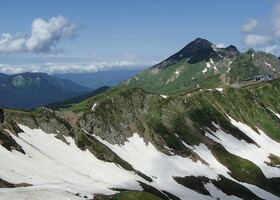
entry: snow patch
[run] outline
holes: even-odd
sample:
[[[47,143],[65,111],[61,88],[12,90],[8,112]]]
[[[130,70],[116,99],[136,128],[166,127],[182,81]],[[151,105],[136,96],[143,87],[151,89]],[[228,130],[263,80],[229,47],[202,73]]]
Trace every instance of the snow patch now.
[[[204,75],[207,71],[207,68],[205,68],[202,72]]]
[[[76,190],[68,186],[63,187],[61,186],[55,185],[53,186],[45,185],[42,186],[21,187],[17,188],[1,188],[0,191],[1,200],[8,200],[12,199],[16,200],[27,199],[34,199],[47,200],[51,199],[68,200],[84,200],[89,198],[91,197],[84,194],[81,194]],[[80,196],[76,196],[76,194],[80,194]],[[85,195],[88,198],[84,198]]]
[[[167,95],[159,95],[163,98],[166,99],[167,97]]]
[[[243,200],[235,196],[229,196],[224,193],[219,189],[212,183],[207,183],[203,186],[205,186],[205,189],[207,189],[211,195],[212,196],[217,199],[235,200]]]
[[[271,67],[271,64],[264,62],[264,64],[270,67]]]
[[[197,146],[191,146],[182,141],[183,145],[190,149],[194,152],[202,159],[208,163],[211,169],[212,169],[218,173],[223,175],[225,177],[242,185],[246,187],[258,196],[265,199],[279,199],[279,198],[272,194],[256,186],[249,184],[237,181],[230,176],[228,172],[230,171],[223,165],[213,156],[212,152],[208,149],[206,145],[201,143]],[[216,196],[214,193],[218,191],[214,188],[210,187],[208,187],[209,185],[205,187],[210,193],[211,195]],[[206,133],[206,136],[211,137],[216,140],[219,141],[219,139],[208,133]],[[227,199],[229,198],[224,198],[221,196],[221,199]],[[218,129],[218,125],[214,124]],[[229,143],[234,142],[229,140]],[[219,195],[224,195],[222,193]]]
[[[179,71],[177,69],[175,72],[176,75],[179,75]]]
[[[254,55],[256,54],[252,54],[252,59],[254,59]]]
[[[210,68],[211,66],[209,62],[207,62],[206,65],[207,68]]]
[[[198,154],[200,158],[201,158],[206,162],[208,163],[211,168],[212,169],[218,174],[223,174],[225,177],[230,178],[230,175],[229,177],[228,172],[230,172],[225,166],[218,162],[216,158],[213,155],[211,151],[212,150],[209,150],[205,144],[202,143],[197,146],[194,146],[194,147],[193,151],[197,154]]]
[[[102,140],[99,136],[95,136],[97,140],[98,140],[115,152],[119,156],[129,163],[136,169],[149,176],[154,178],[152,183],[149,183],[158,189],[167,191],[177,196],[182,199],[213,199],[212,197],[208,197],[198,193],[183,186],[177,183],[173,178],[177,176],[179,177],[192,176],[203,176],[207,177],[211,179],[216,179],[218,176],[217,172],[211,167],[207,165],[203,164],[199,161],[195,162],[189,158],[184,158],[180,156],[175,155],[171,156],[166,155],[157,150],[151,143],[146,144],[143,140],[138,134],[134,133],[132,137],[128,138],[128,140],[123,146],[115,145],[111,144],[106,141]]]
[[[218,52],[218,51],[215,45],[210,46],[212,47],[213,51]]]
[[[26,126],[20,125],[19,126],[24,132],[18,134],[18,137],[10,133],[14,140],[20,145],[21,145],[26,154],[23,154],[15,150],[11,152],[0,145],[0,155],[1,159],[0,166],[0,177],[9,182],[18,184],[21,183],[28,183],[36,186],[49,187],[62,188],[61,190],[68,191],[63,188],[69,188],[91,198],[93,197],[93,193],[112,194],[117,193],[109,188],[127,188],[139,190],[143,190],[142,189],[136,180],[146,181],[132,172],[127,171],[113,163],[104,162],[98,159],[90,152],[88,150],[84,151],[80,150],[76,145],[74,140],[70,137],[65,137],[68,144],[55,137],[55,134],[48,134],[39,129],[31,129]],[[0,189],[0,196],[2,196],[3,192],[6,194],[5,190]]]
[[[231,69],[230,65],[234,62],[233,61],[229,61],[227,73],[229,73],[229,72]]]
[[[223,91],[223,88],[217,88],[215,89],[221,92]]]
[[[168,150],[170,154],[174,155],[175,154],[173,149],[170,148],[164,145],[164,148]]]
[[[91,110],[94,111],[95,108],[97,104],[95,103],[94,103]]]
[[[216,72],[217,70],[217,69],[212,58],[210,58],[210,61],[213,65]]]
[[[266,108],[269,110],[280,119],[280,114],[279,114],[276,112],[275,112],[269,108]]]
[[[280,177],[280,169],[275,167],[268,166],[265,162],[270,162],[270,159],[268,157],[271,153],[279,157],[280,155],[280,144],[271,139],[265,134],[260,130],[258,130],[260,134],[256,133],[255,131],[245,124],[236,121],[228,116],[232,124],[238,128],[260,146],[249,143],[244,140],[240,140],[227,133],[220,129],[220,127],[214,123],[213,124],[217,129],[216,133],[208,129],[213,134],[206,133],[205,135],[214,141],[223,145],[226,149],[228,151],[232,154],[236,155],[242,158],[249,160],[257,165],[262,171],[267,178]]]

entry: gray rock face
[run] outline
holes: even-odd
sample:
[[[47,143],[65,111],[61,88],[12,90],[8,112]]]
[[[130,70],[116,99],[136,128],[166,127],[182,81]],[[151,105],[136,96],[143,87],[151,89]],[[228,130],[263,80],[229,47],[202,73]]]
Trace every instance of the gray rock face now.
[[[4,123],[5,118],[4,114],[4,110],[0,108],[0,123]]]

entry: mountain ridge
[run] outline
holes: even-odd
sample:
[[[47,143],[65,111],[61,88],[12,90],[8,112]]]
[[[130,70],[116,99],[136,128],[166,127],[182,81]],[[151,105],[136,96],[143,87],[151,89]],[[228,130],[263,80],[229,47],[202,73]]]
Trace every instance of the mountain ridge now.
[[[5,107],[18,108],[32,108],[44,105],[55,101],[69,98],[80,95],[89,91],[89,89],[78,85],[68,80],[60,79],[56,77],[50,76],[44,73],[22,73],[14,75],[8,75],[0,78],[0,90],[2,95],[0,99],[0,105]]]
[[[6,159],[0,165],[13,164],[10,171],[0,174],[0,178],[12,184],[27,183],[30,192],[38,183],[44,187],[46,177],[49,185],[55,182],[56,187],[66,181],[70,184],[74,192],[70,191],[69,195],[92,198],[92,194],[101,194],[100,199],[113,198],[123,195],[138,196],[133,191],[142,190],[161,199],[217,199],[239,198],[246,199],[279,199],[279,182],[280,170],[277,166],[280,161],[280,153],[277,149],[280,139],[279,131],[280,123],[280,106],[274,102],[279,100],[280,88],[279,79],[238,88],[230,88],[195,91],[181,96],[164,96],[147,92],[140,88],[127,87],[115,88],[86,100],[65,111],[55,111],[45,108],[39,108],[27,111],[3,109],[4,123],[0,123],[1,158]],[[52,158],[52,170],[29,171],[23,166],[32,164],[38,168],[36,149],[47,155],[40,161],[48,167],[49,158]],[[25,165],[16,165],[13,160],[15,153]],[[121,190],[119,194],[113,194],[112,187]],[[70,171],[63,166],[72,163]],[[106,169],[111,169],[104,174],[91,172],[102,172]],[[26,175],[20,177],[14,172],[20,172]],[[258,151],[258,159],[255,159],[254,152]],[[241,148],[246,152],[236,151],[237,147]],[[0,189],[0,194],[5,195],[7,193]],[[29,148],[28,144],[32,144],[35,148]],[[39,142],[44,138],[45,145]],[[76,162],[78,158],[83,158],[80,162]],[[89,163],[92,170],[87,170]],[[125,181],[122,177],[128,177]],[[55,171],[60,173],[51,174]]]
[[[237,83],[250,79],[252,79],[259,74],[278,74],[280,71],[280,62],[275,56],[261,52],[256,52],[251,49],[244,53],[239,52],[235,46],[231,45],[225,48],[218,48],[212,43],[204,39],[198,38],[191,42],[178,52],[161,62],[141,72],[120,84],[122,86],[132,86],[141,87],[147,91],[168,94],[177,90],[190,87],[194,88],[202,81],[208,77],[215,76],[221,75],[215,80],[215,84],[210,83],[208,87],[224,87],[230,84]],[[208,85],[205,81],[203,85]]]

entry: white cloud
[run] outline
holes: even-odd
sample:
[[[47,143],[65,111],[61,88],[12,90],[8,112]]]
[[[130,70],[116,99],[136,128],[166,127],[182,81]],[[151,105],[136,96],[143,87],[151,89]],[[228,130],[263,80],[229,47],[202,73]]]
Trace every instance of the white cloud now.
[[[280,0],[277,0],[272,7],[274,7],[273,8],[270,13],[270,17],[265,23],[261,24],[260,22],[255,19],[249,19],[247,23],[241,26],[241,33],[246,34],[245,38],[242,42],[248,47],[257,47],[258,50],[260,50],[277,55],[279,56],[279,52],[280,26]]]
[[[260,25],[258,21],[255,19],[248,19],[248,22],[247,23],[242,25],[241,28],[241,33],[248,34],[255,33],[260,29]]]
[[[215,46],[218,48],[225,48],[226,47],[225,44],[221,43],[220,43]]]
[[[65,37],[72,38],[76,35],[76,31],[79,27],[73,23],[70,23],[68,19],[60,15],[58,17],[53,17],[47,22],[40,18],[35,19],[32,24],[31,32],[31,36],[27,39],[25,34],[17,33],[14,38],[10,33],[2,33],[0,40],[0,53],[5,54],[21,52],[35,52],[37,53],[54,51],[54,47],[59,43],[61,39]]]
[[[141,67],[146,67],[151,66],[159,62],[155,61],[145,62],[137,62],[126,60],[117,60],[115,61],[106,61],[86,63],[59,63],[49,62],[41,64],[14,65],[13,66],[5,64],[0,64],[0,73],[10,74],[14,74],[26,72],[41,72],[51,74],[59,73],[57,74],[70,73],[82,73],[102,71],[108,70],[119,69],[131,69]]]
[[[260,46],[266,44],[272,40],[273,39],[269,36],[263,35],[252,34],[248,34],[250,35],[247,35],[245,39],[243,41],[246,46]]]
[[[277,49],[277,45],[271,45],[273,46],[268,46],[263,50],[267,53],[275,54],[275,53]]]
[[[8,33],[3,33],[1,34],[0,43],[0,53],[5,53],[3,54],[11,53],[22,52],[24,50],[25,46],[26,39],[21,37],[14,37]]]
[[[273,26],[273,33],[276,38],[280,39],[280,1],[279,1],[277,2],[276,2],[273,8],[271,15]]]

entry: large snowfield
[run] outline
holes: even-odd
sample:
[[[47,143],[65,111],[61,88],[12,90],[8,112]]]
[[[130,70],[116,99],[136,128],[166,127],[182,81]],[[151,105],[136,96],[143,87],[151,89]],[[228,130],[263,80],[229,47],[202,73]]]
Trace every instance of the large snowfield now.
[[[236,197],[227,195],[210,183],[205,184],[205,188],[210,192],[211,196],[206,196],[180,185],[172,177],[199,176],[204,176],[210,179],[217,179],[218,175],[222,175],[236,182],[229,174],[229,170],[219,162],[205,144],[202,143],[196,146],[190,146],[182,141],[184,145],[195,153],[208,164],[203,164],[200,160],[196,161],[176,155],[169,156],[159,151],[150,143],[145,143],[143,139],[135,132],[123,145],[115,145],[111,144],[97,136],[95,138],[108,147],[123,159],[129,163],[137,170],[152,178],[153,182],[148,182],[134,173],[126,170],[116,164],[102,161],[98,159],[91,153],[87,150],[83,151],[78,148],[71,137],[65,137],[67,143],[55,137],[55,134],[48,134],[39,129],[31,129],[26,126],[19,125],[24,132],[18,134],[18,137],[10,133],[17,143],[21,145],[26,155],[14,150],[10,152],[0,145],[0,154],[1,158],[0,167],[0,176],[2,179],[12,183],[27,183],[33,185],[28,187],[12,188],[13,189],[4,188],[0,189],[0,199],[84,199],[84,197],[91,198],[97,193],[108,194],[112,194],[117,193],[109,188],[121,188],[135,190],[143,190],[138,181],[151,185],[159,190],[166,191],[175,195],[182,199],[240,199]],[[273,154],[280,157],[280,144],[269,138],[266,134],[259,130],[259,134],[246,125],[236,121],[230,118],[232,124],[237,127],[256,142],[259,146],[239,140],[224,132],[215,124],[218,131],[206,133],[209,138],[221,144],[231,153],[254,162],[262,170],[266,177],[280,177],[280,169],[266,165],[264,161],[269,162],[268,155]],[[253,185],[244,183],[240,183],[262,198],[267,199],[280,199],[274,195],[267,192]]]

